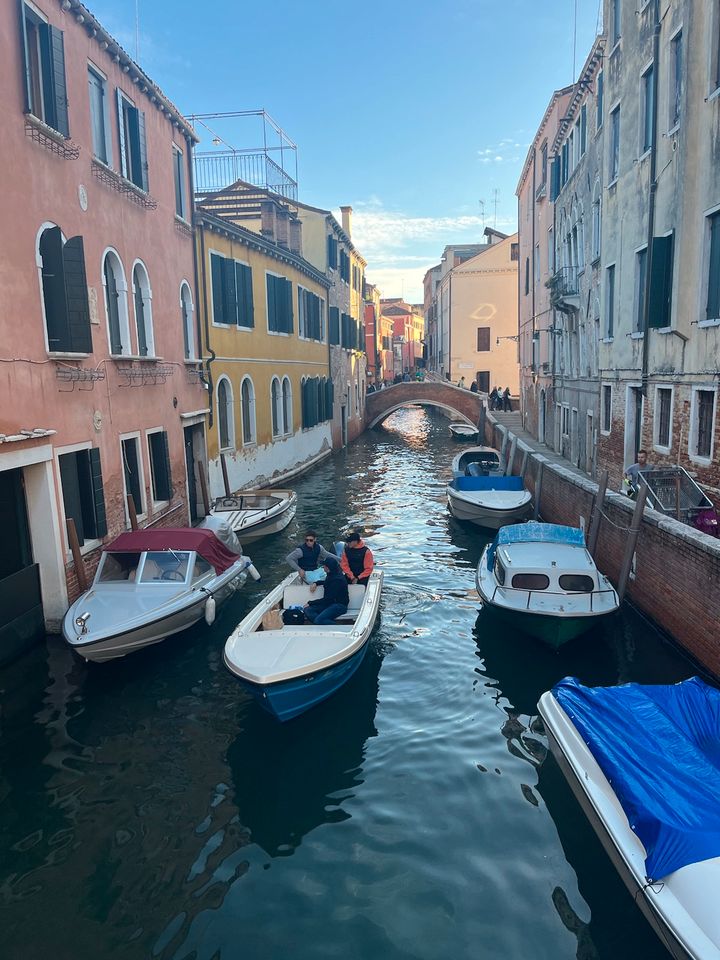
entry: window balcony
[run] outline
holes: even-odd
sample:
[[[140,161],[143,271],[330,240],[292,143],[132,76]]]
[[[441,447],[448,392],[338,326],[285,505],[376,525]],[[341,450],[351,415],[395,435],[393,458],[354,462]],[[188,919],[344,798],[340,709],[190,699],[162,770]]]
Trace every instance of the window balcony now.
[[[551,291],[551,301],[553,306],[561,310],[579,310],[580,306],[579,285],[579,270],[577,266],[567,266],[558,268],[547,283]]]

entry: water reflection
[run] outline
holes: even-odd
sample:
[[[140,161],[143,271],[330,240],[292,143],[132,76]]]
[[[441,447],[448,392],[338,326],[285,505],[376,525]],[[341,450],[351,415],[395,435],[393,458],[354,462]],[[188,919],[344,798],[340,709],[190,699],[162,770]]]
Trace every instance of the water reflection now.
[[[378,735],[374,723],[378,693],[378,675],[382,659],[381,647],[376,638],[370,640],[370,646],[360,667],[344,687],[329,700],[288,724],[280,724],[258,707],[248,710],[242,719],[242,728],[227,754],[239,819],[252,842],[259,845],[270,857],[291,855],[307,834],[321,824],[340,822],[350,816],[343,804],[352,797],[363,782],[362,770],[367,740]]]

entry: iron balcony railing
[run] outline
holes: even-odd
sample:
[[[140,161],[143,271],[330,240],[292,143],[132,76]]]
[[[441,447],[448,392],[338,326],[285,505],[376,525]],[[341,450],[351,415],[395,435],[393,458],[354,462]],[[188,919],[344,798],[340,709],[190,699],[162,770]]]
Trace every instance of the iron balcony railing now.
[[[579,294],[579,268],[576,266],[565,266],[556,270],[548,284],[551,288],[554,299],[558,300],[570,297],[577,297]]]
[[[204,153],[195,153],[194,158],[195,186],[196,193],[201,195],[218,191],[230,186],[239,180],[270,191],[292,200],[297,199],[297,183],[282,168],[263,152],[223,151],[215,151]]]

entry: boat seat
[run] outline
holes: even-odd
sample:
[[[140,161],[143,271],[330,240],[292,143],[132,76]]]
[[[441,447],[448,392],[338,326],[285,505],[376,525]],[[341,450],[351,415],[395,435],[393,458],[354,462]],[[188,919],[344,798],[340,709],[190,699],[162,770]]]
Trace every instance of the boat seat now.
[[[324,594],[324,588],[319,584],[314,593],[311,593],[309,585],[301,584],[294,584],[284,588],[282,607],[286,609],[294,605],[304,605],[311,600],[322,598]],[[341,616],[337,618],[335,622],[342,623],[354,622],[363,603],[365,592],[365,587],[358,584],[348,585],[349,603],[347,612]]]

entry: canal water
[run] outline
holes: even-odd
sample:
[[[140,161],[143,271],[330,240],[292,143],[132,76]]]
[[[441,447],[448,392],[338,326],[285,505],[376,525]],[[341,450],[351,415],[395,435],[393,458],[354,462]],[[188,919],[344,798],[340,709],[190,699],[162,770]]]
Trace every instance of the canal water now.
[[[85,665],[55,637],[6,670],[0,678],[0,956],[8,960],[102,960],[106,958],[178,960],[430,960],[491,958],[661,960],[665,952],[620,882],[548,751],[535,706],[540,695],[566,674],[594,684],[626,681],[673,682],[693,674],[690,665],[631,609],[556,654],[480,613],[473,576],[485,539],[447,516],[444,489],[454,451],[445,421],[419,408],[407,408],[297,482],[299,513],[287,532],[247,548],[265,580],[247,584],[222,611],[211,630],[203,625],[117,663]],[[282,727],[260,711],[221,664],[223,639],[264,592],[287,574],[282,560],[309,524],[326,545],[354,523],[362,525],[386,577],[381,618],[361,670],[333,699]]]

